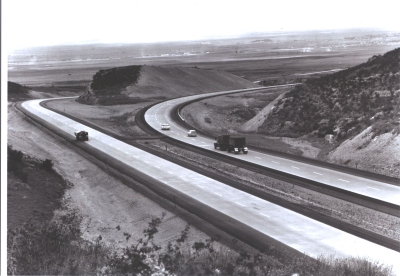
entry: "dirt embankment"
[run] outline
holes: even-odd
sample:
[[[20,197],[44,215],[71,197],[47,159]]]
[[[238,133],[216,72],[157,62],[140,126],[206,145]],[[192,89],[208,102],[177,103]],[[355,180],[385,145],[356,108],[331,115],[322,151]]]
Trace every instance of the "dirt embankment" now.
[[[206,70],[195,68],[156,66],[129,66],[110,69],[98,75],[95,75],[85,94],[77,100],[82,103],[91,104],[108,105],[126,103],[135,103],[139,101],[147,101],[157,99],[169,99],[184,96],[212,92],[248,88],[259,87],[259,85],[229,73],[223,71],[211,70]],[[109,82],[103,81],[111,77],[121,79],[121,82]],[[135,70],[135,74],[125,72]]]
[[[329,154],[327,158],[334,163],[340,164],[360,169],[367,170],[395,177],[400,178],[400,135],[390,132],[375,136],[371,126],[355,137],[347,140]]]

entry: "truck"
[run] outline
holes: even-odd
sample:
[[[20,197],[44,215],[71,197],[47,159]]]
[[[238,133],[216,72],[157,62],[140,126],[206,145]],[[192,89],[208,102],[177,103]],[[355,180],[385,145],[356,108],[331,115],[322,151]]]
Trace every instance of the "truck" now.
[[[88,132],[86,131],[75,131],[74,133],[76,137],[76,140],[79,141],[87,141],[89,140],[88,136]]]
[[[248,148],[246,146],[246,138],[244,137],[232,137],[229,135],[221,135],[217,137],[216,141],[217,142],[213,144],[215,149],[219,148],[219,149],[224,151],[227,150],[228,152],[232,152],[232,151],[236,154],[242,152],[245,154],[249,153],[248,152]]]

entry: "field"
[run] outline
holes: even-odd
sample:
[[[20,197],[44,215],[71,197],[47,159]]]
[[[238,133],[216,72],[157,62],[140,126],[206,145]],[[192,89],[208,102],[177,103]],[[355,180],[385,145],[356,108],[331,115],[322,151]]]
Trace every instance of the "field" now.
[[[174,65],[222,70],[229,72],[255,82],[265,81],[266,84],[275,84],[315,76],[335,70],[350,67],[365,61],[371,56],[381,54],[400,46],[400,34],[369,30],[353,30],[355,31],[331,32],[276,33],[265,35],[261,34],[242,38],[204,41],[161,43],[163,44],[106,45],[100,44],[73,46],[59,46],[19,50],[9,53],[8,69],[10,81],[35,87],[69,85],[82,85],[82,83],[89,83],[93,75],[99,70],[120,66],[135,65]]]

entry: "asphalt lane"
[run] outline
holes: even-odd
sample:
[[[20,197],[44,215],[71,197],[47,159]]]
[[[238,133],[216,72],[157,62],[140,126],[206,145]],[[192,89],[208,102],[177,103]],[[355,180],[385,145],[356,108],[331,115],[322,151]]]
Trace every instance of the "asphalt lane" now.
[[[398,205],[400,204],[400,186],[391,185],[386,183],[368,179],[308,164],[254,151],[250,147],[247,155],[242,154],[236,155],[225,151],[215,150],[213,145],[215,141],[207,137],[197,134],[197,137],[187,137],[188,130],[172,120],[170,115],[173,108],[185,102],[204,97],[204,95],[195,95],[176,99],[160,103],[150,108],[145,114],[145,119],[149,125],[159,132],[178,140],[185,142],[192,145],[216,152],[263,166],[322,183],[328,185],[376,199]],[[160,125],[164,123],[170,124],[171,128],[169,131],[162,131]],[[231,91],[219,92],[206,95],[221,95],[233,92]]]
[[[89,132],[89,141],[80,143],[87,143],[103,154],[105,161],[109,158],[117,159],[130,167],[158,180],[162,183],[180,191],[190,197],[222,213],[235,220],[239,221],[260,232],[312,257],[317,257],[321,255],[333,255],[340,257],[359,256],[379,261],[384,264],[393,265],[395,271],[400,274],[400,264],[398,264],[400,253],[394,251],[357,237],[266,201],[184,168],[134,147],[44,108],[38,104],[43,100],[32,100],[22,104],[22,107],[73,137],[75,131],[85,130]]]

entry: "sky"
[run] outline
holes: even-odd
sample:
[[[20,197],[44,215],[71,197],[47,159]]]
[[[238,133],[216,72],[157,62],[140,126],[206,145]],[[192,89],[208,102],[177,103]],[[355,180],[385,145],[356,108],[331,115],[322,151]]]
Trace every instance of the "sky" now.
[[[157,0],[114,0],[110,1],[94,0],[2,0],[2,40],[9,51],[22,48],[63,44],[100,43],[124,43],[193,40],[238,36],[246,33],[280,31],[323,30],[354,28],[376,28],[386,30],[400,31],[398,15],[400,1],[388,0],[373,1],[348,0],[322,1],[306,0],[300,1],[286,0],[248,0],[244,1],[208,0],[197,1],[169,0],[165,1]]]

